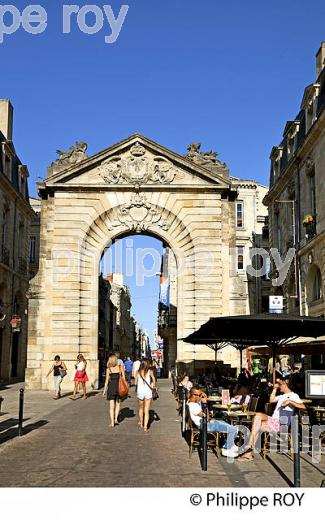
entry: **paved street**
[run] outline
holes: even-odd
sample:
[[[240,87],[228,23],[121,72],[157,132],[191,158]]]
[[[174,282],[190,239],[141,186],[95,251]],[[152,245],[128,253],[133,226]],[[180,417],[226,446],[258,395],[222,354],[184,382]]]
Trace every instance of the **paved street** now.
[[[31,416],[31,406],[33,402],[38,411],[28,420],[27,433],[23,437],[5,440],[6,415],[0,416],[0,432],[4,433],[0,441],[0,486],[57,486],[72,487],[76,486],[165,487],[192,487],[287,486],[291,483],[277,471],[279,466],[292,480],[292,461],[285,455],[272,456],[273,464],[258,457],[253,463],[241,464],[237,462],[229,464],[225,458],[218,459],[211,453],[208,458],[208,473],[201,472],[198,456],[195,452],[192,459],[188,459],[188,448],[180,433],[180,425],[175,409],[175,401],[171,393],[169,381],[160,381],[160,399],[154,403],[153,421],[147,434],[137,428],[134,388],[130,389],[133,397],[124,402],[122,410],[122,423],[114,429],[108,429],[108,405],[100,393],[93,392],[87,401],[79,399],[74,402],[67,397],[54,402],[48,393],[43,392],[27,393],[26,399],[29,403],[26,417]],[[302,485],[319,487],[325,475],[324,461],[315,471],[308,462],[303,462]],[[49,412],[44,412],[46,405]],[[15,427],[11,426],[11,434]]]

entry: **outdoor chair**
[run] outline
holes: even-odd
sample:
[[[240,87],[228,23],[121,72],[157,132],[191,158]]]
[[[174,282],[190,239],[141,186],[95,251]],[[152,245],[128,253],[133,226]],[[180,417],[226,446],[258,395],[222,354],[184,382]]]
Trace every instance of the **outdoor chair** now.
[[[201,443],[201,431],[192,421],[190,417],[188,417],[188,423],[187,421],[189,432],[189,457],[191,458],[193,450],[196,448],[200,449]],[[217,457],[221,456],[220,455],[220,448],[219,444],[220,440],[220,436],[219,432],[207,432],[207,446],[213,450]]]
[[[281,444],[280,443],[284,444],[286,447],[286,451],[290,453],[291,458],[293,458],[293,453],[292,438],[290,430],[289,432],[283,432],[279,433],[271,432],[262,432],[261,437],[261,453],[264,460],[265,460],[268,452],[270,452],[271,442],[271,435],[274,436],[277,448],[278,453],[278,448]]]

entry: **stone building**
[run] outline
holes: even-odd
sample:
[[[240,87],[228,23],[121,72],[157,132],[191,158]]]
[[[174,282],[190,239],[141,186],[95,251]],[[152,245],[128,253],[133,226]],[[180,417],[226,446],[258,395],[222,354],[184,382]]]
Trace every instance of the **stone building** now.
[[[111,306],[111,331],[110,351],[119,351],[122,357],[133,354],[135,347],[134,343],[135,331],[135,322],[131,315],[131,296],[128,286],[124,284],[122,273],[114,273],[104,278],[110,282],[110,292],[109,294]]]
[[[281,144],[272,148],[271,157],[270,191],[264,199],[269,209],[270,246],[279,250],[282,258],[291,253],[292,260],[284,274],[284,281],[273,288],[274,294],[284,295],[285,312],[315,316],[325,316],[324,298],[325,256],[325,207],[323,201],[325,186],[325,71],[324,65],[325,55],[325,42],[323,42],[316,56],[316,77],[314,82],[305,88],[299,112],[293,120],[286,123]],[[279,273],[273,264],[272,280],[277,283]]]
[[[26,295],[29,285],[29,241],[30,225],[34,214],[29,203],[28,188],[28,171],[27,166],[23,165],[17,155],[12,141],[13,119],[13,108],[9,100],[0,100],[0,381],[7,382],[24,379],[27,352],[27,299]]]
[[[38,271],[39,263],[40,239],[40,230],[41,208],[41,201],[38,199],[30,197],[29,200],[32,208],[34,212],[30,227],[29,258],[29,274],[32,279]]]
[[[253,180],[241,180],[230,176],[232,187],[238,193],[234,205],[234,220],[233,218],[235,240],[230,255],[230,290],[229,294],[231,314],[251,314],[268,311],[268,298],[271,287],[271,281],[266,274],[260,277],[250,276],[245,269],[252,264],[257,271],[263,263],[263,259],[258,255],[252,258],[252,248],[263,248],[267,253],[269,248],[268,239],[268,210],[262,202],[269,189]],[[177,325],[177,269],[175,257],[171,249],[165,246],[163,256],[161,274],[162,286],[167,285],[161,292],[159,307],[158,327],[158,334],[163,338],[166,345],[176,345]],[[238,369],[240,365],[240,354],[233,347],[226,347],[218,352],[217,358],[221,363]],[[193,360],[183,368],[189,371],[194,371],[194,364],[196,370],[207,366],[206,360],[195,360],[197,350],[193,347]],[[168,347],[168,366],[175,366],[177,352]],[[167,293],[168,302],[163,303],[162,292]],[[245,355],[243,359],[245,364]]]

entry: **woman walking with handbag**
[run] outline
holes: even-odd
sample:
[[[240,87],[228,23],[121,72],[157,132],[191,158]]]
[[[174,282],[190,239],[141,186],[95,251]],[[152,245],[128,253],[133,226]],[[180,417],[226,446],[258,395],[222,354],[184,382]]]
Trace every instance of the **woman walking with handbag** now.
[[[76,397],[80,382],[82,385],[83,395],[82,399],[84,400],[87,399],[86,390],[86,382],[89,381],[87,374],[86,375],[87,362],[83,355],[82,354],[78,354],[77,358],[77,362],[75,366],[76,370],[76,372],[74,378],[74,387],[73,396],[70,398],[75,401]]]
[[[124,372],[121,367],[118,363],[118,359],[116,355],[110,355],[108,360],[106,374],[105,384],[103,394],[104,398],[107,394],[107,400],[109,400],[110,427],[114,427],[114,426],[119,424],[118,420],[120,409],[121,398],[128,394],[128,386],[126,382]]]
[[[148,431],[149,414],[152,398],[153,400],[153,392],[156,392],[156,379],[152,369],[149,361],[146,359],[142,361],[139,370],[136,377],[137,395],[139,407],[138,415],[139,415],[138,425],[146,432]]]
[[[55,391],[55,395],[54,399],[59,399],[61,396],[61,384],[63,380],[63,379],[67,373],[67,368],[65,364],[61,359],[59,355],[56,355],[54,359],[54,363],[48,373],[46,377],[48,377],[53,371],[54,381]]]

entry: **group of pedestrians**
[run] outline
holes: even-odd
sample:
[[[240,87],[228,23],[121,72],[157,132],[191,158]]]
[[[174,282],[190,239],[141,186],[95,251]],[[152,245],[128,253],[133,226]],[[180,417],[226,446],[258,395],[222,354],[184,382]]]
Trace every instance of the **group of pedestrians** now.
[[[147,359],[137,359],[133,362],[130,356],[123,362],[118,352],[110,355],[107,362],[105,381],[103,395],[109,402],[109,414],[110,422],[109,426],[112,428],[118,425],[119,421],[121,402],[123,398],[129,396],[129,389],[132,385],[132,377],[134,380],[138,405],[138,425],[144,432],[148,431],[149,418],[151,402],[157,395],[157,383],[155,366]],[[86,384],[89,380],[87,373],[87,362],[82,354],[78,354],[75,366],[74,385],[72,400],[77,399],[77,393],[81,384],[83,394],[82,399],[87,399]],[[61,396],[61,384],[68,371],[66,364],[61,359],[59,355],[55,355],[54,362],[48,373],[47,378],[52,372],[54,377],[55,395],[54,399],[59,399]],[[124,388],[123,393],[120,388]]]

